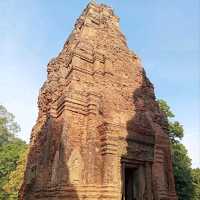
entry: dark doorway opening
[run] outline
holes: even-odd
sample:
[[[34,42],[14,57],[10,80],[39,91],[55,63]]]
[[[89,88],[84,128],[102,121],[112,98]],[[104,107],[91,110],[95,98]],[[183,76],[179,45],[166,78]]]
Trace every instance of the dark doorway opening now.
[[[124,195],[125,199],[123,200],[137,200],[138,186],[138,180],[137,182],[138,178],[137,176],[138,172],[137,174],[138,169],[136,168],[125,167],[125,172],[124,176],[125,174],[124,181]]]

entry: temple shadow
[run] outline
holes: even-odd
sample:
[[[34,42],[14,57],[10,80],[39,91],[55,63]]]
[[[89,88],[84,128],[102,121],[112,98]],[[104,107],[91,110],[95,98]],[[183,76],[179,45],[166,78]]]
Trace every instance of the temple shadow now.
[[[32,131],[32,136],[30,144],[30,148],[27,161],[26,168],[24,176],[24,180],[19,192],[19,200],[31,200],[40,199],[44,200],[57,199],[67,199],[80,200],[76,191],[76,187],[70,181],[70,176],[68,167],[67,162],[68,158],[66,157],[65,152],[69,150],[64,144],[66,139],[65,134],[67,134],[63,129],[63,123],[62,119],[58,119],[48,115],[41,120],[37,122]]]
[[[122,189],[123,191],[122,200],[150,200],[155,199],[153,192],[152,167],[153,162],[154,158],[154,153],[155,137],[153,127],[152,128],[153,121],[157,121],[156,116],[159,116],[159,108],[154,94],[154,90],[153,86],[147,77],[143,69],[138,77],[142,79],[137,81],[138,87],[132,94],[133,108],[135,113],[133,117],[126,123],[126,128],[128,133],[126,137],[126,141],[127,145],[126,150],[126,154],[122,156]]]

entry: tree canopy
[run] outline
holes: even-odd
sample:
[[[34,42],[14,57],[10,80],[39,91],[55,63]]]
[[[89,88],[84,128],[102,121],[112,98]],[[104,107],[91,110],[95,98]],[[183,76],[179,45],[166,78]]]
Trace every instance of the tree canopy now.
[[[179,143],[183,137],[184,135],[184,131],[183,127],[179,122],[174,120],[175,116],[173,112],[171,110],[169,106],[166,101],[162,100],[158,100],[159,105],[160,109],[164,114],[166,117],[168,121],[168,133],[171,143],[176,144],[174,143]]]
[[[22,154],[26,151],[27,147],[26,143],[20,139],[16,137],[16,135],[20,130],[20,129],[19,125],[15,122],[15,118],[13,114],[8,112],[4,106],[0,105],[0,199],[5,200],[9,199],[11,194],[10,193],[5,191],[4,187],[8,182],[10,178],[10,173],[15,170],[16,170],[18,162],[19,159]],[[11,198],[14,199],[18,199],[16,198]]]
[[[192,175],[191,160],[188,155],[188,153],[184,145],[180,143],[176,144],[173,144],[172,152],[173,158],[173,168],[175,180],[177,194],[180,200],[191,200],[192,198],[193,188],[192,179]]]
[[[17,160],[17,165],[16,169],[9,174],[7,183],[3,186],[4,191],[8,194],[9,194],[8,200],[11,199],[17,199],[18,195],[18,192],[22,183],[24,175],[25,166],[27,157],[27,150],[26,150],[22,152],[18,161]]]
[[[15,123],[15,118],[13,114],[7,111],[7,110],[4,106],[0,105],[0,146],[4,144],[6,144],[10,142],[15,142],[13,141],[20,140],[14,136],[20,131],[20,128],[16,121]]]
[[[193,191],[192,200],[200,200],[200,168],[195,168],[197,169],[193,169],[192,172],[192,180],[194,189]]]

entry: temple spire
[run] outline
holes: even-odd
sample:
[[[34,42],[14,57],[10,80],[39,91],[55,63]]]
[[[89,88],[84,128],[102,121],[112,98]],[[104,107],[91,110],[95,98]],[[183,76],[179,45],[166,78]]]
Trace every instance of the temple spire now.
[[[174,183],[170,145],[164,116],[159,110],[155,98],[153,86],[147,78],[138,58],[128,48],[125,37],[119,28],[119,19],[114,13],[111,7],[103,4],[97,4],[95,0],[91,0],[76,22],[75,27],[58,56],[49,62],[47,79],[40,91],[38,101],[39,111],[38,118],[32,132],[24,179],[19,194],[19,200],[97,200],[142,199],[149,200],[156,199],[177,200]]]
[[[90,3],[92,3],[96,4],[97,3],[96,0],[90,0]]]

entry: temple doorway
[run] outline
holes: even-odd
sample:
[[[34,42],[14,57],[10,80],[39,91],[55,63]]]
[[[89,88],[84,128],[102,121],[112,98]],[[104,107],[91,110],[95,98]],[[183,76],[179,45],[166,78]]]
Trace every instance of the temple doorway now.
[[[137,166],[123,165],[123,178],[122,176],[123,182],[123,192],[122,199],[125,200],[143,200],[144,198],[146,182],[145,179],[145,175],[143,166]]]
[[[125,180],[124,186],[125,200],[137,200],[136,198],[138,189],[137,176],[137,168],[132,168],[128,167],[126,168],[125,169],[125,178],[124,182]]]

